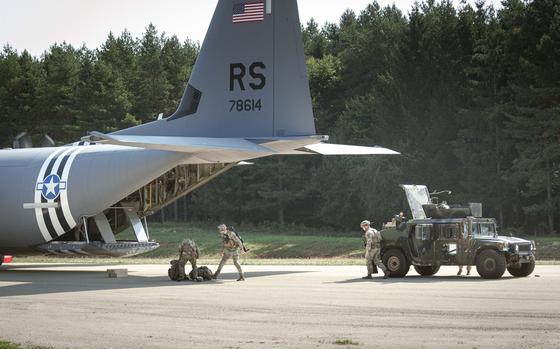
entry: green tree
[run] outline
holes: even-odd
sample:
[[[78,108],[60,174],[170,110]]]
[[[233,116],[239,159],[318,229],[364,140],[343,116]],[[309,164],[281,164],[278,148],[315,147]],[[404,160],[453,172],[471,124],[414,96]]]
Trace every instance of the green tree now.
[[[188,40],[182,45],[175,35],[170,38],[164,40],[162,51],[163,68],[166,73],[167,80],[170,85],[170,100],[164,111],[165,115],[171,115],[178,106],[190,76],[199,51],[198,45]]]
[[[165,71],[164,60],[162,54],[163,44],[165,39],[163,35],[159,35],[154,25],[150,23],[140,41],[139,46],[139,53],[138,57],[139,67],[137,86],[134,91],[135,102],[133,106],[133,115],[143,122],[151,121],[157,115],[166,111],[173,102],[171,95],[172,87],[169,82]]]
[[[89,131],[112,132],[121,129],[139,124],[139,123],[130,113],[132,105],[130,93],[126,89],[125,84],[120,75],[115,73],[107,63],[96,59],[94,52],[89,51],[85,51],[82,60],[82,68],[80,74],[80,82],[77,88],[76,95],[76,117],[77,121],[74,125],[76,134],[76,139],[84,135],[83,131]]]
[[[516,185],[522,196],[526,198],[523,209],[533,219],[532,226],[553,233],[557,232],[558,211],[560,207],[560,197],[559,193],[560,139],[560,88],[557,83],[560,79],[560,18],[560,7],[555,1],[539,0],[525,5],[515,1],[508,2],[502,12],[504,29],[514,29],[506,42],[506,53],[511,60],[511,68],[509,88],[509,96],[508,133],[515,142],[518,154],[508,175],[508,179]]]
[[[64,143],[73,141],[76,134],[73,125],[76,120],[75,116],[76,112],[75,106],[76,90],[80,82],[79,77],[81,66],[79,54],[77,50],[70,45],[64,43],[60,45],[56,44],[43,56],[42,63],[42,67],[45,75],[44,84],[38,87],[43,91],[37,103],[37,108],[41,111],[42,115],[40,122],[37,127],[37,132],[48,134],[56,140]]]
[[[36,127],[41,121],[41,117],[37,107],[37,102],[42,92],[39,88],[43,75],[38,63],[26,50],[20,55],[14,50],[7,45],[0,54],[0,125],[0,138],[2,141],[1,147],[12,147],[11,142],[18,133],[27,131],[30,135],[34,135]]]
[[[135,40],[127,30],[124,30],[119,37],[115,37],[113,33],[109,33],[107,40],[105,42],[100,48],[97,53],[98,60],[111,68],[113,74],[119,76],[125,84],[126,89],[132,94],[136,89],[138,81],[138,75],[139,69],[138,65],[139,55],[138,53],[139,49],[137,40]]]

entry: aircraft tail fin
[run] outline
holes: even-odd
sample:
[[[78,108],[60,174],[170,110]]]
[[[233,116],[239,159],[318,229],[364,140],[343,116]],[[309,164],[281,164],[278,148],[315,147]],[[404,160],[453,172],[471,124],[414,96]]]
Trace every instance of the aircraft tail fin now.
[[[240,137],[244,138],[306,136],[315,135],[315,129],[297,5],[297,0],[219,0],[205,39],[178,109],[168,118],[117,132],[114,134],[128,135],[193,137]]]

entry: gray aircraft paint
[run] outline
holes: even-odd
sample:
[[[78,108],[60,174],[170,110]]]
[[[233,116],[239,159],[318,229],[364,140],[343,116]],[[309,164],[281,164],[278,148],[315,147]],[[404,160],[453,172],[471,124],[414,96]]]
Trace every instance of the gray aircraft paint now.
[[[188,84],[200,91],[202,96],[196,113],[182,117],[188,108],[189,98],[187,89],[179,107],[172,117],[147,124],[115,132],[119,135],[133,135],[209,137],[241,137],[245,138],[260,137],[307,136],[315,135],[315,129],[297,5],[297,0],[271,1],[270,14],[265,14],[263,21],[246,23],[232,23],[233,6],[245,2],[241,0],[221,0],[218,4]],[[256,101],[261,100],[262,110],[246,112],[229,111],[231,106],[230,100]],[[241,90],[238,81],[234,81],[234,90],[230,90],[230,69],[232,64],[243,64],[247,70],[243,83],[245,90]],[[253,79],[249,74],[249,67],[256,62],[266,65],[265,69],[255,68],[255,72],[266,76],[266,85],[261,89],[252,89],[250,84],[260,84],[260,79]]]
[[[36,246],[49,242],[75,227],[82,217],[94,217],[179,164],[232,163],[277,154],[308,154],[351,155],[398,154],[385,148],[357,147],[321,143],[327,138],[315,135],[315,131],[296,0],[267,0],[263,21],[244,23],[233,23],[234,6],[258,1],[220,0],[178,111],[169,118],[106,135],[96,132],[85,138],[107,144],[91,145],[85,140],[66,147],[51,148],[0,150],[0,254],[21,255],[37,252]],[[261,110],[250,103],[251,111],[230,112],[230,100],[261,100]],[[249,74],[242,79],[245,90],[240,89],[239,77],[231,84],[231,64],[243,65]],[[203,94],[196,98],[198,91]]]
[[[80,218],[94,216],[140,188],[180,163],[185,158],[185,154],[137,148],[103,145],[98,146],[47,148],[0,151],[0,165],[2,178],[13,178],[12,182],[1,186],[1,195],[10,199],[0,201],[2,224],[0,236],[0,254],[4,251],[11,253],[29,250],[30,247],[50,241],[75,227]],[[46,201],[39,190],[45,178],[52,174],[57,174],[65,184],[64,189],[59,189],[58,198]],[[33,204],[58,201],[60,207],[44,209],[39,208],[23,209],[24,204]]]

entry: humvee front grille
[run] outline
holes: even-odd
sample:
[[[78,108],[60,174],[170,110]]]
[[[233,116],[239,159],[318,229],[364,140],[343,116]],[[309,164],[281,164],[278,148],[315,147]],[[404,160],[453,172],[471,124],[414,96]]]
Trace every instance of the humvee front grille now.
[[[523,245],[519,245],[519,252],[530,252],[531,250],[531,245],[529,244],[525,244]]]

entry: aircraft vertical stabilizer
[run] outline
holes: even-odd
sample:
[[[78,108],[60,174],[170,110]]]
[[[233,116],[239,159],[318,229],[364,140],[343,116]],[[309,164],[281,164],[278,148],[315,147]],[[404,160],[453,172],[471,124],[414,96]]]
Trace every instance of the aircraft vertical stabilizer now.
[[[296,0],[220,0],[218,4],[191,76],[179,106],[175,113],[169,117],[143,125],[116,132],[117,135],[240,138],[310,136],[315,134],[315,128],[303,48],[301,28]]]

